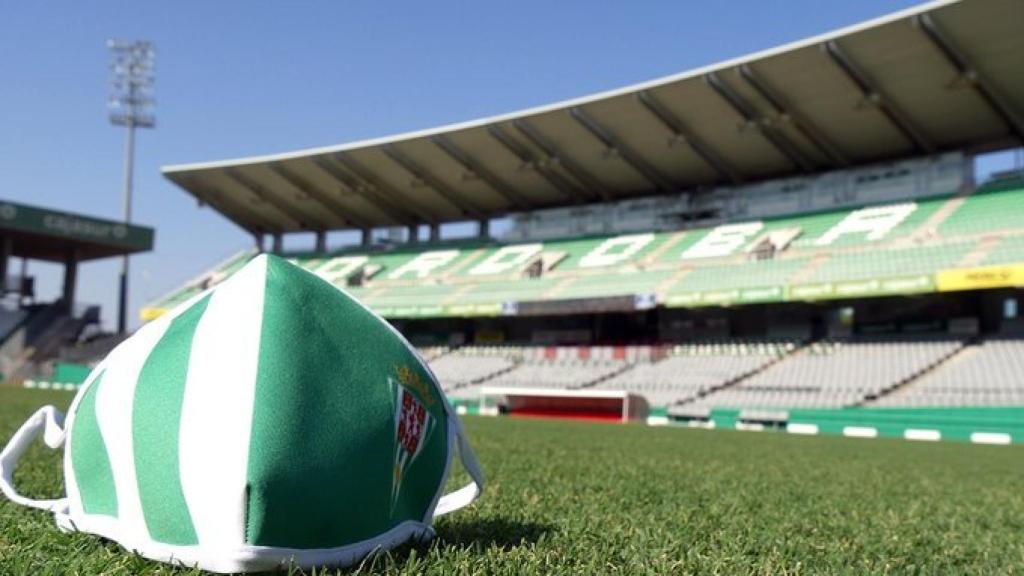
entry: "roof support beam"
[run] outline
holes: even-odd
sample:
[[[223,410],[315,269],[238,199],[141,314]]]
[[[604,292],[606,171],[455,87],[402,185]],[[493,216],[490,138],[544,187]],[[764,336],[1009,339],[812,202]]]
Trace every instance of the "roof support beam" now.
[[[272,225],[267,225],[263,216],[255,212],[244,203],[231,201],[219,190],[202,183],[196,178],[190,177],[185,180],[189,185],[182,187],[194,196],[199,203],[211,206],[222,215],[252,234],[259,235],[266,233],[280,232],[282,228]]]
[[[366,227],[366,222],[362,217],[354,216],[342,205],[317,189],[304,179],[290,170],[279,164],[269,163],[266,167],[296,190],[308,197],[324,208],[342,221],[343,226],[352,225],[356,227]]]
[[[467,202],[455,191],[433,174],[421,166],[392,144],[387,144],[380,150],[387,156],[415,178],[425,183],[452,205],[462,214],[477,219],[483,217],[479,208]]]
[[[341,153],[333,156],[334,161],[329,157],[314,157],[312,160],[315,165],[354,194],[359,196],[398,223],[405,225],[414,223],[420,219],[419,215],[411,211],[405,206],[399,204],[394,199],[381,194],[380,189],[360,178],[358,174],[353,175],[339,167],[338,163],[343,163]],[[348,165],[344,165],[347,170],[351,170]]]
[[[581,107],[574,107],[569,110],[571,116],[593,136],[607,148],[618,155],[638,173],[651,184],[663,192],[671,191],[676,188],[669,179],[637,153],[620,138],[598,122]]]
[[[794,144],[757,112],[757,110],[721,79],[715,72],[704,75],[705,82],[736,112],[749,124],[757,128],[758,132],[774,147],[797,167],[805,171],[809,172],[814,170],[814,164],[807,160]]]
[[[596,191],[596,196],[607,201],[611,198],[607,188],[581,166],[571,159],[563,154],[536,128],[524,119],[517,119],[512,123],[524,137],[541,150],[549,161],[563,167],[570,175],[584,186],[587,192],[593,195]]]
[[[323,222],[315,221],[311,227],[308,216],[296,210],[286,201],[281,200],[269,192],[261,185],[234,168],[229,168],[223,172],[232,181],[255,196],[260,200],[268,204],[295,224],[302,229],[322,229],[327,227]]]
[[[1020,140],[1024,143],[1024,121],[1020,112],[1015,110],[1005,98],[994,87],[985,76],[981,74],[966,55],[936,23],[928,12],[914,17],[913,22],[922,29],[935,47],[942,53],[945,58],[977,92],[996,115],[1000,117]]]
[[[429,211],[424,209],[418,204],[409,200],[404,194],[384,181],[349,155],[339,152],[334,154],[333,158],[343,165],[361,181],[366,183],[371,190],[379,191],[383,197],[389,197],[389,201],[393,206],[397,202],[401,206],[408,206],[420,221],[414,221],[413,224],[418,224],[422,222],[433,223],[438,221],[437,217]]]
[[[464,168],[480,177],[485,182],[496,192],[517,209],[526,210],[529,204],[516,190],[504,182],[477,160],[454,144],[451,140],[442,135],[437,135],[430,138],[431,142]]]
[[[858,88],[866,100],[878,108],[887,118],[896,129],[900,132],[921,152],[930,153],[934,152],[936,148],[929,138],[918,128],[906,113],[889,97],[882,92],[876,83],[850,57],[835,41],[828,41],[823,46],[826,53],[837,66]]]
[[[646,91],[637,92],[637,99],[641,106],[672,133],[674,138],[685,141],[701,159],[717,173],[719,177],[738,185],[744,181],[742,175],[734,168],[716,151],[686,126],[683,122],[652,94]]]
[[[749,85],[763,98],[770,104],[779,115],[790,120],[799,131],[810,141],[835,165],[842,167],[850,166],[850,161],[816,124],[796,109],[789,100],[770,84],[748,64],[744,64],[739,67],[740,74]]]
[[[503,147],[519,159],[522,164],[536,169],[537,173],[546,180],[556,189],[568,198],[578,203],[590,200],[589,196],[563,177],[556,171],[550,170],[544,162],[537,160],[529,149],[509,136],[497,125],[487,126],[487,133]]]

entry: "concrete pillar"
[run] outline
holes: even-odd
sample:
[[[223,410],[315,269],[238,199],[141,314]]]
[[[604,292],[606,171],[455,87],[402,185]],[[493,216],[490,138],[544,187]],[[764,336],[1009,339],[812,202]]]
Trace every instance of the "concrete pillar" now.
[[[280,255],[283,251],[283,235],[280,233],[274,233],[273,236],[272,253],[276,255]]]
[[[315,248],[316,252],[320,253],[324,253],[327,251],[326,242],[326,231],[318,231],[316,234],[316,243]]]
[[[254,236],[255,247],[259,253],[265,252],[265,239],[263,233],[255,233]]]
[[[65,257],[65,263],[62,296],[62,300],[65,307],[68,312],[72,312],[74,306],[78,265],[78,254],[76,249],[69,248]]]
[[[440,225],[438,224],[432,224],[430,227],[429,241],[433,242],[437,242],[441,240]]]
[[[361,246],[367,247],[371,245],[372,241],[372,229],[366,228],[368,229],[362,229],[361,234]]]
[[[6,294],[12,287],[9,282],[10,259],[12,254],[13,246],[13,242],[10,236],[4,236],[0,237],[0,294]]]
[[[413,244],[418,242],[418,225],[409,225],[407,232],[407,243]]]
[[[20,281],[21,285],[17,288],[22,297],[32,297],[34,300],[34,287],[32,288],[31,293],[25,293],[30,290],[26,290],[28,288],[28,259],[24,257],[21,258]]]
[[[490,220],[484,219],[479,221],[479,237],[484,239],[489,238],[490,234],[489,232],[490,224]]]

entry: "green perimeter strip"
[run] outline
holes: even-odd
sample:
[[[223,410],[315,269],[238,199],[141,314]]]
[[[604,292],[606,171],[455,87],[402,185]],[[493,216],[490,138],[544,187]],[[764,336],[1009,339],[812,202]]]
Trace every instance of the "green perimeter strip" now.
[[[943,426],[984,428],[991,429],[1012,429],[1024,427],[1024,408],[1002,408],[980,409],[976,408],[918,409],[866,409],[807,410],[792,410],[789,414],[790,420],[800,421],[829,422],[833,421],[856,422],[866,425],[894,425],[912,427],[939,427]]]
[[[907,430],[938,432],[942,441],[972,441],[972,435],[979,433],[1009,434],[1012,443],[1024,443],[1024,407],[971,407],[967,408],[873,408],[841,409],[806,409],[790,410],[788,424],[811,424],[817,426],[818,434],[843,435],[846,427],[872,428],[880,438],[906,438]],[[713,409],[709,417],[717,429],[734,429],[740,421],[738,409]],[[670,423],[685,424],[688,418],[670,417]]]
[[[906,434],[908,430],[938,432],[942,441],[972,441],[972,435],[979,433],[987,433],[1008,434],[1014,444],[1024,443],[1024,428],[1010,429],[997,429],[982,423],[971,426],[956,426],[920,424],[916,425],[898,424],[880,424],[857,421],[829,421],[791,420],[790,423],[813,424],[818,427],[818,434],[833,435],[844,435],[845,427],[871,428],[875,430],[877,437],[907,439]]]
[[[842,435],[845,427],[873,428],[879,437],[904,438],[907,430],[925,430],[938,432],[943,440],[970,441],[973,433],[997,433],[1008,434],[1015,443],[1024,442],[1024,408],[981,407],[977,408],[960,408],[874,409],[798,410],[790,411],[789,422],[817,425],[819,433]]]
[[[464,413],[470,415],[478,415],[480,411],[480,402],[466,399],[454,398],[448,398],[449,402],[455,410],[461,412],[464,410]]]
[[[85,513],[117,517],[118,512],[118,504],[111,465],[106,447],[99,429],[96,413],[96,396],[104,376],[102,372],[85,392],[75,414],[70,446],[72,469]]]
[[[712,409],[709,419],[714,422],[715,428],[722,429],[735,429],[737,423],[740,419],[740,411],[731,409]]]
[[[54,375],[54,381],[67,384],[73,384],[78,385],[84,382],[92,370],[89,366],[72,363],[59,362],[55,364]]]
[[[206,296],[172,321],[164,335],[149,355],[139,375],[135,393],[133,413],[133,442],[137,481],[143,512],[150,535],[153,539],[164,544],[195,545],[198,541],[181,485],[179,461],[179,438],[183,399],[193,337],[198,324],[209,303],[210,296]],[[215,381],[203,385],[218,385]]]

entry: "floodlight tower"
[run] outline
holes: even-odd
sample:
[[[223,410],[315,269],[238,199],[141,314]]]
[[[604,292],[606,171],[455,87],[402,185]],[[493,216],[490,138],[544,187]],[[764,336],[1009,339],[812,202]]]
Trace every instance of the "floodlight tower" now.
[[[110,40],[106,43],[112,57],[110,95],[108,103],[110,121],[113,125],[126,127],[124,178],[124,220],[127,225],[131,220],[134,162],[135,128],[151,128],[155,127],[154,70],[155,48],[149,41],[126,42]],[[126,333],[127,300],[129,265],[129,255],[123,255],[119,291],[118,334]]]

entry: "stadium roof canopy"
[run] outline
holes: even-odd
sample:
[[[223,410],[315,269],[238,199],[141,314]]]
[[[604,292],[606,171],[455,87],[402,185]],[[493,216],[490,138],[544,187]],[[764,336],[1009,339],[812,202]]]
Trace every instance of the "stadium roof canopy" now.
[[[268,156],[164,167],[164,175],[253,234],[383,227],[490,218],[527,210],[698,189],[719,184],[737,184],[954,149],[981,151],[1019,145],[1024,139],[1024,3],[1019,0],[939,0],[833,32],[740,58],[632,86],[520,112],[384,138]]]
[[[66,262],[70,258],[77,262],[148,251],[153,247],[154,229],[86,216],[9,202],[0,200],[0,237],[5,245],[2,257],[13,256],[53,262]]]

